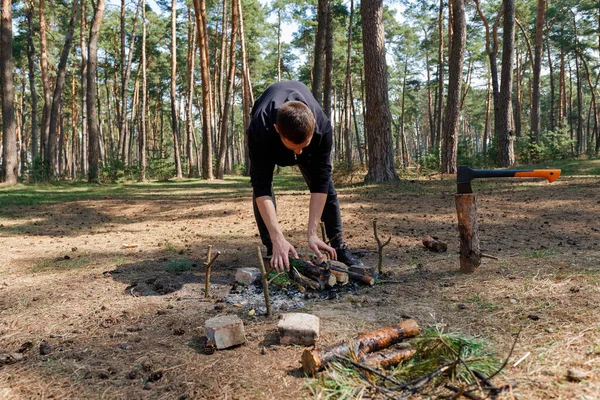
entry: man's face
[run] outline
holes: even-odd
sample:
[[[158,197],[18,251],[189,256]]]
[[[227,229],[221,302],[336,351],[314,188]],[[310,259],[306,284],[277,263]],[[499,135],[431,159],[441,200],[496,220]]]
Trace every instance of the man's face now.
[[[275,128],[278,133],[280,133],[280,138],[285,147],[291,150],[296,154],[299,155],[302,153],[303,149],[310,145],[313,136],[312,132],[311,134],[307,139],[307,140],[302,143],[298,144],[292,142],[287,139],[282,135],[281,134],[277,125],[275,124]]]

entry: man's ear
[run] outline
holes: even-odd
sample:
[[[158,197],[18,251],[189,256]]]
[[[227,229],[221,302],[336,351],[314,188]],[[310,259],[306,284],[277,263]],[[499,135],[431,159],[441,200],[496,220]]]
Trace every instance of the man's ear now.
[[[274,127],[277,133],[280,133],[279,129],[277,125],[278,124],[273,124]]]

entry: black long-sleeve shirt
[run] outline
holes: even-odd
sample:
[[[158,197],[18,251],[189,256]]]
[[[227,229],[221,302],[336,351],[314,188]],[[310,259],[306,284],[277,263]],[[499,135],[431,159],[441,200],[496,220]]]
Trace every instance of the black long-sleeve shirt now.
[[[327,193],[332,169],[330,159],[332,143],[332,129],[330,121],[305,84],[295,81],[277,82],[268,87],[255,103],[252,110],[252,119],[247,131],[250,161],[250,175],[253,188],[256,197],[270,195],[275,163],[280,166],[301,165],[308,173],[310,180],[310,193]],[[307,105],[312,112],[316,120],[315,129],[311,142],[299,156],[284,146],[274,127],[276,121],[277,111],[281,105],[288,101],[299,101]]]

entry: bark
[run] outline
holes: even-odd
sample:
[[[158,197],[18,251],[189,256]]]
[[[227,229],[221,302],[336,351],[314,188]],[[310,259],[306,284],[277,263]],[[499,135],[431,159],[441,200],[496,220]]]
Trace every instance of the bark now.
[[[405,104],[406,84],[408,68],[408,56],[405,57],[404,67],[402,83],[401,111],[400,123],[398,135],[397,140],[397,149],[396,156],[399,161],[401,167],[405,169],[408,165],[405,159],[405,152],[402,151],[402,143],[404,139],[405,135],[404,131],[405,129]]]
[[[323,96],[323,110],[328,117],[331,117],[331,112],[333,68],[333,30],[331,6],[328,0],[327,13],[327,22],[326,29],[327,27],[325,47],[325,70]]]
[[[302,355],[302,364],[304,372],[311,377],[317,372],[323,370],[328,363],[335,360],[336,356],[347,356],[352,353],[359,353],[356,355],[361,355],[375,352],[379,350],[387,348],[397,343],[406,338],[413,337],[419,334],[420,329],[416,321],[412,320],[405,320],[394,325],[382,328],[374,331],[359,335],[351,340],[332,346],[321,349],[305,350]]]
[[[50,83],[48,73],[48,59],[47,36],[46,31],[47,25],[45,15],[45,0],[39,0],[40,35],[40,49],[41,53],[40,62],[40,67],[42,84],[44,99],[44,103],[42,115],[41,134],[41,138],[40,147],[43,153],[43,160],[46,162],[49,156],[46,152],[49,132],[50,120],[51,99],[50,90]]]
[[[89,162],[88,181],[90,183],[98,181],[99,175],[100,136],[97,112],[96,109],[96,78],[97,62],[98,42],[101,24],[104,14],[105,4],[105,0],[98,0],[94,11],[94,15],[90,29],[88,44],[87,77],[87,110],[89,138],[88,149]]]
[[[577,122],[577,129],[576,144],[575,155],[581,155],[584,151],[585,145],[585,141],[583,137],[583,131],[582,124],[583,126],[582,97],[582,88],[580,76],[580,63],[579,58],[578,51],[576,50],[575,55],[576,76],[577,94],[577,113],[578,117]],[[575,15],[573,15],[573,21],[575,40],[575,45],[576,49],[577,49],[579,45],[578,40],[577,24]]]
[[[254,102],[254,98],[252,88],[246,52],[244,26],[243,11],[242,0],[238,0],[240,20],[240,30],[241,60],[243,81],[242,86],[242,102],[243,114],[244,132],[246,132],[250,122],[250,108]],[[249,173],[250,160],[248,150],[247,137],[244,133],[243,137],[244,143],[244,157],[246,169],[246,173]]]
[[[388,100],[388,88],[385,53],[383,17],[383,7],[382,0],[364,0],[361,4],[361,13],[363,25],[363,39],[366,101],[365,131],[368,145],[368,171],[364,182],[371,183],[393,181],[398,181],[399,179],[394,168],[394,159],[392,146],[391,123],[391,117]]]
[[[81,114],[82,122],[81,135],[82,139],[80,149],[80,163],[82,175],[87,176],[89,169],[89,163],[88,150],[89,144],[87,114],[87,46],[85,42],[85,32],[87,28],[86,5],[85,0],[82,0],[81,5],[80,47],[81,55],[81,65],[80,69],[81,75]]]
[[[122,30],[121,37],[122,41],[121,46],[122,54],[121,83],[121,97],[119,117],[119,156],[125,163],[129,163],[128,140],[129,140],[127,115],[128,115],[127,107],[128,101],[128,88],[131,71],[135,42],[139,12],[141,7],[142,0],[138,0],[136,12],[133,22],[132,32],[128,50],[127,59],[125,59],[125,37],[124,28],[125,6],[122,2],[122,18],[121,22]]]
[[[228,127],[230,107],[230,100],[232,95],[236,66],[236,47],[238,26],[239,14],[239,8],[237,4],[237,0],[232,0],[231,38],[230,44],[229,67],[225,96],[224,101],[223,114],[221,120],[220,145],[216,168],[216,175],[217,179],[223,179],[224,175],[224,167],[227,148]]]
[[[478,233],[476,198],[476,194],[455,194],[455,200],[458,218],[458,227],[460,239],[460,271],[464,273],[471,273],[475,271],[481,263],[481,255],[479,238]]]
[[[466,22],[464,6],[464,0],[453,0],[452,6],[453,22],[452,29],[453,33],[451,41],[452,44],[449,59],[448,92],[447,96],[446,115],[444,127],[444,135],[442,143],[441,162],[441,173],[456,173],[457,166],[456,163],[457,156],[458,134],[461,100],[462,69],[463,65],[465,48],[466,34]]]
[[[176,170],[176,178],[183,178],[181,163],[179,140],[176,91],[177,57],[176,32],[176,0],[172,0],[171,5],[171,78],[170,89],[171,111],[171,122],[173,139],[174,159]]]
[[[438,24],[439,36],[438,59],[438,90],[437,105],[436,128],[435,136],[432,141],[432,146],[437,147],[442,134],[443,125],[442,124],[443,115],[444,81],[444,55],[443,48],[444,44],[443,39],[444,35],[443,30],[443,0],[440,0],[439,7],[439,13]]]
[[[427,85],[427,106],[429,134],[429,147],[432,149],[435,141],[435,126],[433,110],[431,87],[430,69],[429,52],[429,43],[428,32],[426,28],[424,28],[425,52],[426,69]]]
[[[198,177],[198,165],[193,146],[195,137],[194,123],[193,104],[195,81],[195,77],[194,73],[195,67],[195,56],[197,43],[196,38],[196,23],[191,21],[191,11],[188,5],[188,22],[190,26],[189,28],[188,41],[188,56],[187,81],[188,83],[186,101],[186,120],[187,142],[187,152],[189,169],[188,170],[188,177]]]
[[[344,136],[346,144],[346,162],[349,169],[351,170],[353,161],[351,139],[351,103],[350,105],[351,97],[350,93],[351,87],[351,69],[352,47],[352,29],[354,9],[354,4],[353,0],[350,0],[350,10],[348,30],[347,52],[345,84],[344,103],[344,111],[345,115],[344,126]]]
[[[490,96],[491,92],[490,90],[491,80],[488,74],[487,85],[486,106],[484,131],[482,149],[484,155],[487,155],[487,143],[489,139],[490,125],[489,127],[490,107],[491,100]]]
[[[210,79],[209,70],[208,43],[206,35],[206,9],[205,0],[194,0],[194,5],[200,53],[202,88],[202,100],[203,104],[202,111],[202,135],[203,139],[202,148],[202,160],[203,168],[202,175],[204,179],[213,180],[212,157],[211,119],[210,100]]]
[[[33,1],[32,1],[26,11],[26,15],[28,27],[27,44],[28,69],[29,83],[31,98],[31,134],[32,154],[32,158],[35,159],[38,157],[39,144],[38,131],[38,112],[37,97],[35,81],[35,67],[34,63],[35,49],[33,39],[33,23],[32,23],[34,8]]]
[[[147,126],[146,122],[147,98],[147,66],[146,43],[146,0],[141,0],[142,4],[142,50],[141,48],[142,56],[142,79],[141,128],[138,136],[139,152],[139,158],[140,178],[142,181],[146,180],[147,159],[146,155],[147,139]]]
[[[399,364],[412,358],[416,354],[416,350],[408,348],[401,349],[395,349],[383,351],[368,355],[363,361],[366,366],[373,368],[380,368],[385,369]]]
[[[60,174],[58,163],[59,155],[57,149],[59,116],[59,112],[63,103],[63,94],[67,69],[67,62],[73,39],[75,23],[79,5],[79,0],[74,0],[71,18],[69,24],[59,62],[54,90],[50,116],[48,139],[45,152],[48,156],[45,160],[46,168],[47,173],[57,178]]]
[[[18,152],[17,145],[14,97],[13,70],[13,62],[12,49],[13,45],[12,26],[12,0],[2,0],[2,8],[0,26],[0,82],[2,98],[2,168],[0,172],[0,181],[9,184],[16,184],[18,176]]]
[[[548,65],[549,70],[550,88],[550,110],[549,131],[553,132],[555,128],[555,87],[553,71],[553,65],[551,56],[550,35],[550,29],[548,21],[548,18],[545,18],[546,32],[546,45]],[[548,4],[546,1],[546,12],[547,10]]]
[[[324,63],[325,49],[327,37],[327,23],[329,4],[329,0],[318,0],[317,20],[318,22],[315,40],[312,77],[313,75],[312,86],[312,91],[313,95],[319,104],[323,104],[322,94],[323,92],[324,72]]]
[[[538,0],[537,10],[536,35],[533,65],[533,80],[531,114],[531,128],[532,134],[535,138],[537,144],[540,144],[541,138],[540,134],[541,128],[540,116],[541,110],[540,103],[540,99],[541,81],[540,83],[541,68],[543,29],[545,14],[545,0]]]
[[[512,121],[512,87],[513,71],[512,71],[514,47],[515,15],[515,0],[504,0],[503,45],[501,79],[499,99],[498,124],[496,131],[498,146],[498,161],[501,167],[509,167],[513,166],[515,162],[513,142],[514,138],[514,127]]]

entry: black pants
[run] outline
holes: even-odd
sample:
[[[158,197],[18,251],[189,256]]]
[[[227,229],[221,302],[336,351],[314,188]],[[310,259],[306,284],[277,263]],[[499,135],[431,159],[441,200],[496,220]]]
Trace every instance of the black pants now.
[[[327,197],[321,217],[321,219],[324,223],[327,237],[331,240],[331,246],[335,248],[339,248],[343,242],[342,235],[342,225],[340,209],[336,191],[334,187],[333,182],[330,177],[329,183]],[[254,214],[262,243],[266,246],[268,250],[272,250],[272,242],[266,225],[263,220],[256,203],[256,197],[253,192],[253,206]],[[301,171],[305,181],[309,187],[311,182],[310,178],[303,167],[299,165]],[[271,197],[276,209],[276,202],[272,185],[271,188]]]

